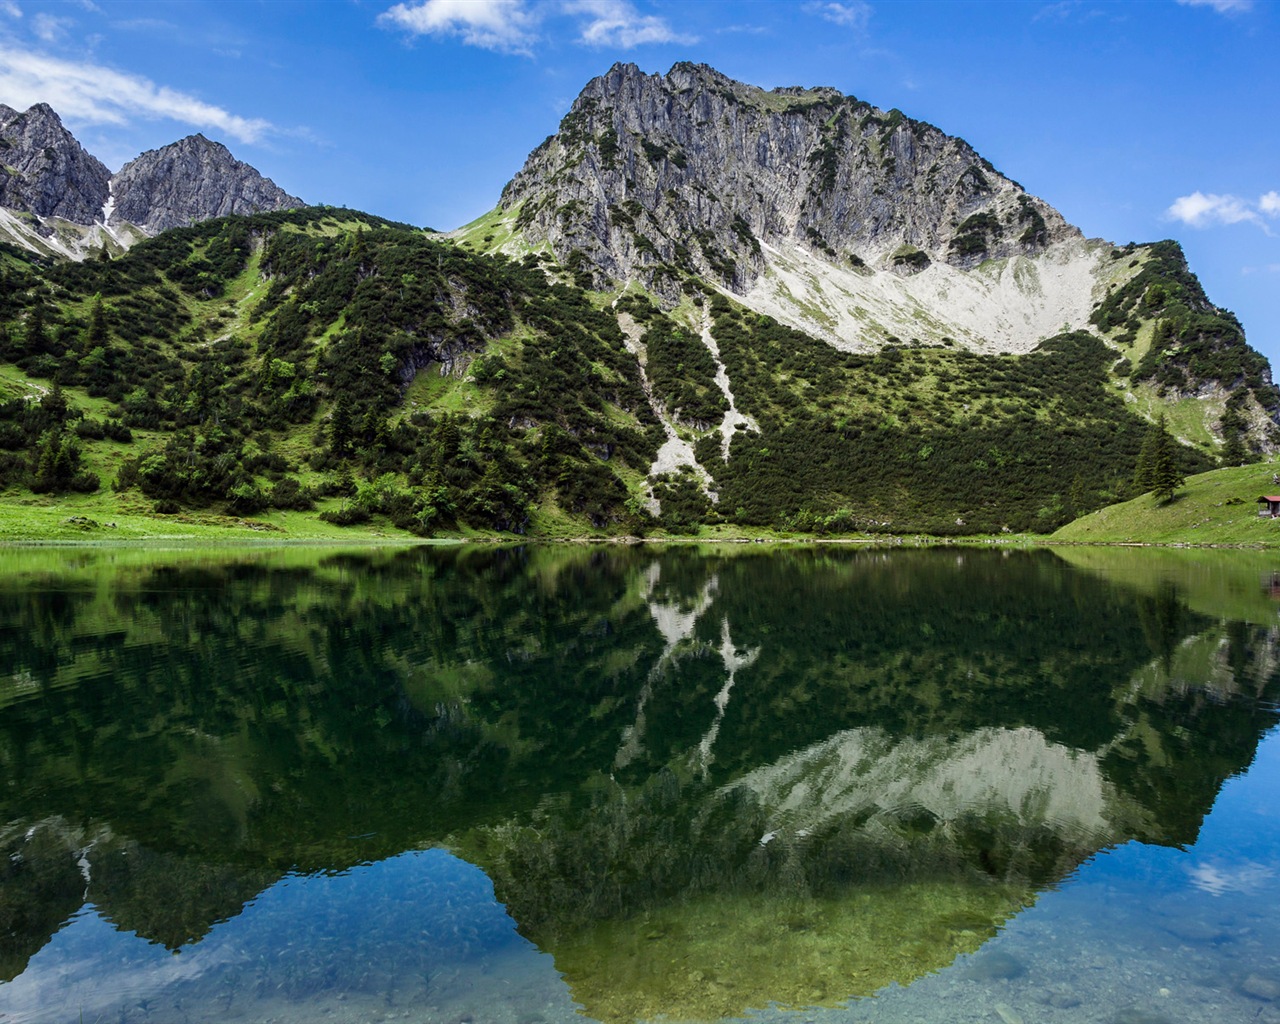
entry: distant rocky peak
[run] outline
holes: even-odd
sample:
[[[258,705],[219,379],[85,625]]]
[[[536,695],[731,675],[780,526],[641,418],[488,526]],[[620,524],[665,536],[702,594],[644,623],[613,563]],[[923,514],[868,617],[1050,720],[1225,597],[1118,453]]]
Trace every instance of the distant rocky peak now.
[[[38,103],[22,112],[0,103],[0,207],[22,216],[0,218],[0,240],[23,246],[46,256],[78,259],[105,246],[118,251],[145,235],[219,216],[285,209],[306,205],[230,153],[224,145],[198,134],[138,156],[113,177],[103,163],[87,153],[48,103]]]
[[[559,257],[604,279],[634,279],[673,299],[683,273],[700,275],[741,293],[749,289],[766,267],[768,246],[806,246],[819,258],[846,267],[868,267],[910,276],[937,262],[967,270],[986,259],[1038,252],[1058,241],[1080,236],[1056,211],[998,172],[965,142],[894,110],[884,111],[830,87],[763,89],[735,81],[705,65],[680,62],[665,75],[646,74],[633,64],[617,64],[587,84],[553,136],[537,149],[503,192],[502,207],[513,211],[529,245],[549,244]]]
[[[101,162],[86,152],[63,124],[57,113],[47,103],[37,103],[21,114],[7,106],[0,107],[0,206],[45,218],[55,217],[78,223],[93,223],[107,198],[110,172]]]
[[[305,205],[302,200],[288,194],[249,165],[234,158],[225,146],[196,133],[164,147],[146,152],[125,165],[112,180],[112,221],[128,221],[151,233],[221,216],[290,208]]]

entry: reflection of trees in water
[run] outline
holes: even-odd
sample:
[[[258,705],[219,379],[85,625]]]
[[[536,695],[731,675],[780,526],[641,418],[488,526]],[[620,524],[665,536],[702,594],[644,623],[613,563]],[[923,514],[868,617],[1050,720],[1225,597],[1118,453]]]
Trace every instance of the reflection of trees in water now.
[[[1187,610],[1179,600],[1177,590],[1171,581],[1164,581],[1153,598],[1139,604],[1138,611],[1141,624],[1148,646],[1167,675],[1171,670],[1173,653],[1188,631],[1186,626]]]
[[[215,892],[185,919],[140,883],[113,915],[166,942],[193,935],[266,879],[294,866],[335,869],[451,835],[487,865],[523,924],[559,933],[588,921],[701,893],[782,889],[813,899],[871,879],[942,877],[1043,883],[1089,853],[1088,841],[1043,822],[971,808],[948,817],[919,804],[849,811],[782,832],[763,795],[737,785],[754,772],[809,750],[814,762],[834,736],[877,735],[891,748],[941,751],[979,735],[1034,735],[1045,748],[1101,755],[1114,836],[1139,828],[1154,841],[1187,841],[1226,775],[1243,768],[1274,715],[1260,700],[1276,693],[1274,636],[1233,624],[1215,649],[1212,693],[1179,658],[1219,627],[1184,609],[1173,590],[1148,597],[1063,568],[1046,553],[864,552],[811,548],[784,552],[515,548],[350,554],[276,567],[267,558],[47,576],[0,591],[0,656],[15,680],[0,690],[0,764],[15,784],[0,792],[5,820],[104,821],[154,856],[209,866],[171,871],[175,887]],[[46,883],[6,876],[32,907],[62,903],[29,895]]]

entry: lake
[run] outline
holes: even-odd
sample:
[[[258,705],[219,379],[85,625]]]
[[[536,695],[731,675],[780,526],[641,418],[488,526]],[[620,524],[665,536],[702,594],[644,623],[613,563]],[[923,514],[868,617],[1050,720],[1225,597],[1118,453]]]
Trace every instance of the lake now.
[[[1130,1024],[1280,1020],[1280,553],[1095,549],[1023,550],[744,546],[527,546],[147,551],[129,547],[0,549],[0,1022],[416,1021],[534,1024],[564,1021],[1063,1022]]]

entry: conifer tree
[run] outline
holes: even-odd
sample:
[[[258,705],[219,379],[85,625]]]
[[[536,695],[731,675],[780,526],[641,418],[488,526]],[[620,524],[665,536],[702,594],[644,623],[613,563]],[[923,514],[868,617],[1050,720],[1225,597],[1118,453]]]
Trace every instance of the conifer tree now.
[[[1186,482],[1180,468],[1176,442],[1166,429],[1165,418],[1162,414],[1149,429],[1139,454],[1134,475],[1134,484],[1140,491],[1153,493],[1158,500],[1164,502],[1172,500],[1175,491]]]
[[[1250,454],[1245,442],[1248,424],[1243,414],[1243,410],[1247,397],[1247,391],[1239,389],[1228,398],[1220,422],[1220,428],[1224,442],[1221,455],[1221,465],[1226,466],[1239,466],[1248,461]]]
[[[49,348],[49,340],[46,324],[46,312],[43,302],[37,302],[32,309],[28,317],[25,334],[26,350],[29,354],[36,355],[46,353]]]
[[[96,347],[107,345],[110,339],[105,310],[100,293],[95,298],[91,309],[89,326],[87,331],[85,349],[90,350]]]

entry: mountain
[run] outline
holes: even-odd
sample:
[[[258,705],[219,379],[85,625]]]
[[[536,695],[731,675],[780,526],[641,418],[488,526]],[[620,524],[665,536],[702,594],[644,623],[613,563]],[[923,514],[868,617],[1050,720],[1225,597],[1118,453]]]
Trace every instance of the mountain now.
[[[49,105],[41,103],[22,113],[0,104],[0,240],[47,257],[78,259],[105,246],[117,253],[142,238],[176,226],[221,216],[292,208],[305,205],[248,165],[236,160],[224,146],[197,134],[135,158],[114,175],[96,158],[86,152]]]
[[[763,288],[786,267],[810,255],[850,274],[883,269],[905,280],[935,264],[963,272],[988,259],[1034,255],[1082,236],[1054,210],[994,170],[968,144],[894,110],[886,112],[829,88],[763,90],[733,81],[705,65],[678,64],[665,76],[644,74],[633,64],[619,64],[587,85],[555,134],[536,150],[503,192],[501,209],[512,213],[531,246],[546,242],[562,258],[576,248],[599,275],[619,280],[634,279],[671,298],[678,296],[681,270],[722,282],[743,296]],[[849,348],[869,340],[832,331]]]
[[[1181,414],[1183,439],[1202,443],[1236,430],[1264,450],[1273,450],[1280,403],[1264,359],[1247,348],[1238,320],[1209,301],[1175,243],[1120,247],[1084,236],[1055,210],[1003,175],[964,142],[930,125],[827,88],[764,90],[737,82],[704,65],[680,63],[664,75],[646,75],[633,64],[619,64],[586,86],[555,133],[537,148],[505,189],[497,209],[458,233],[475,250],[513,255],[546,250],[585,283],[604,288],[635,282],[671,308],[688,292],[690,279],[704,280],[742,304],[848,352],[876,352],[888,345],[943,346],[983,353],[1027,353],[1058,333],[1082,330],[1101,335],[1116,355],[1110,376],[1145,413],[1165,400],[1195,400]]]
[[[110,173],[102,163],[83,149],[50,106],[40,103],[21,113],[0,104],[0,206],[41,218],[59,218],[78,223],[89,224],[100,218],[102,207],[108,196]]]
[[[1280,392],[1234,316],[1210,303],[1175,242],[1120,246],[1085,238],[1053,210],[940,130],[825,89],[758,90],[689,64],[658,77],[621,64],[586,87],[555,135],[536,150],[490,214],[448,236],[328,207],[224,217],[163,231],[116,258],[38,267],[0,248],[0,488],[12,498],[85,492],[87,519],[127,514],[259,516],[287,531],[291,513],[318,513],[337,525],[385,524],[423,534],[507,531],[555,536],[725,529],[939,534],[1052,530],[1088,511],[1135,496],[1134,471],[1145,442],[1167,428],[1185,476],[1276,450]],[[240,180],[227,152],[197,137],[141,158],[112,180],[111,201],[157,227],[194,200],[178,176],[209,173],[229,196],[267,196]]]
[[[107,221],[110,225],[122,221],[138,225],[149,234],[216,217],[294,208],[305,205],[302,200],[290,195],[247,164],[235,159],[225,146],[197,134],[164,147],[144,153],[128,163],[111,179],[112,209]]]

